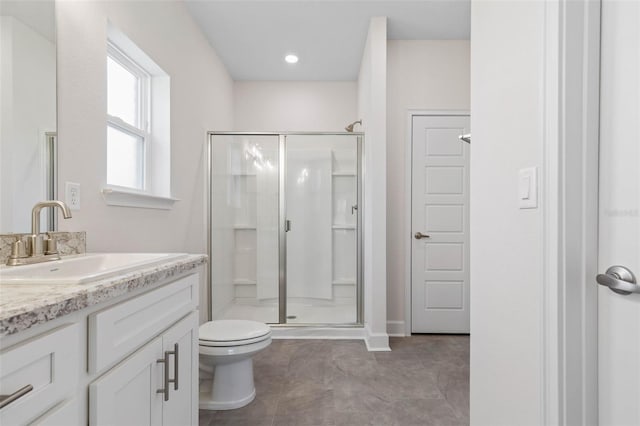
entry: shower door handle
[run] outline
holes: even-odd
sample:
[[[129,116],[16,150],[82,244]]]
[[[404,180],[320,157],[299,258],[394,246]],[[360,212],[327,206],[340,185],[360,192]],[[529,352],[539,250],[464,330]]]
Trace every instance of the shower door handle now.
[[[289,220],[285,220],[285,225],[284,229],[286,233],[287,232],[291,231],[291,221]]]

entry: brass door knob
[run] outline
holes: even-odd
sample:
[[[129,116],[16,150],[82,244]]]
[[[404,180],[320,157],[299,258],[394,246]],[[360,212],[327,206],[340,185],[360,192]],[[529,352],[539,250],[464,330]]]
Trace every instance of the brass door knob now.
[[[414,236],[416,240],[417,239],[430,238],[430,236],[425,234],[423,234],[420,232],[416,232]]]

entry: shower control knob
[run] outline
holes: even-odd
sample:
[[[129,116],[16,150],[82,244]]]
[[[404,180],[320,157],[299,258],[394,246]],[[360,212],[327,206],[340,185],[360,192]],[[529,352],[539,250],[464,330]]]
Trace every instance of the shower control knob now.
[[[414,236],[416,239],[421,240],[419,239],[430,238],[430,235],[423,234],[420,232],[416,232]]]

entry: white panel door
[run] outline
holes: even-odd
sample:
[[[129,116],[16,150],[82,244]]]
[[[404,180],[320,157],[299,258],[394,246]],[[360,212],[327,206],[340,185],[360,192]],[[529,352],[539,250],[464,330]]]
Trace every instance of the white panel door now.
[[[469,116],[415,116],[412,125],[412,235],[407,237],[412,239],[412,333],[469,333],[469,145],[459,140],[458,135],[471,132]]]
[[[640,273],[640,1],[617,1],[605,0],[602,5],[600,163],[599,250],[599,271],[602,275],[611,265],[621,265],[631,270],[637,278]],[[640,294],[620,295],[600,285],[598,299],[599,424],[603,426],[625,426],[640,425],[640,317]]]

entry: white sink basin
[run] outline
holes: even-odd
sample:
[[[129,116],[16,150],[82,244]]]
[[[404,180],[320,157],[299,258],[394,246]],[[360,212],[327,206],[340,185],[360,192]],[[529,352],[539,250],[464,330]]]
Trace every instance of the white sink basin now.
[[[64,257],[60,260],[29,265],[7,267],[3,266],[0,270],[0,283],[7,284],[80,284],[102,279],[112,276],[121,274],[187,256],[187,254],[175,253],[91,253]]]

